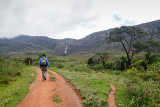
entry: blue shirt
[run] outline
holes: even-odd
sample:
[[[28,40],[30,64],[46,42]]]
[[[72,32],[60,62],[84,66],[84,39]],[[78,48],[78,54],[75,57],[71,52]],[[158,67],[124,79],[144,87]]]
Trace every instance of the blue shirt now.
[[[49,63],[47,58],[46,57],[46,62],[48,67],[49,67]],[[39,64],[40,68],[41,66],[41,62],[42,58],[41,57]],[[43,58],[45,58],[44,56]]]

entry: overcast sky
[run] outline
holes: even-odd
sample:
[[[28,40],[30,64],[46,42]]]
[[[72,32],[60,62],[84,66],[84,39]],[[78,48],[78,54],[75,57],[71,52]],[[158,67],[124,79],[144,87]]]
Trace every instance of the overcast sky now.
[[[0,0],[0,38],[7,37],[14,37],[21,34],[36,36],[36,35],[43,36],[47,36],[51,38],[59,39],[66,38],[73,38],[77,39],[82,38],[86,36],[91,33],[103,30],[106,30],[110,28],[117,27],[124,25],[134,25],[151,21],[158,20],[160,19],[160,14],[159,12],[160,8],[159,3],[160,5],[160,0]]]

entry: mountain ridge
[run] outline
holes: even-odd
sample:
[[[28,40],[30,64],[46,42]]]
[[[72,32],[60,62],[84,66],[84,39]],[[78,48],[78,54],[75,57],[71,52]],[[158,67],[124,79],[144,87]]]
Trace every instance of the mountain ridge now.
[[[0,55],[3,56],[7,54],[18,53],[23,53],[27,55],[37,54],[41,52],[45,52],[49,54],[60,55],[65,55],[80,54],[84,54],[95,53],[101,51],[121,51],[120,47],[119,49],[118,47],[117,49],[118,43],[110,44],[110,45],[106,43],[106,38],[111,29],[107,29],[109,30],[98,31],[100,32],[94,32],[81,39],[74,39],[70,38],[60,39],[54,39],[44,36],[34,36],[24,35],[20,35],[14,38],[7,39],[7,38],[0,39]],[[160,40],[160,20],[156,20],[151,22],[139,24],[140,25],[134,25],[141,28],[147,32],[151,35],[148,39],[153,40]]]

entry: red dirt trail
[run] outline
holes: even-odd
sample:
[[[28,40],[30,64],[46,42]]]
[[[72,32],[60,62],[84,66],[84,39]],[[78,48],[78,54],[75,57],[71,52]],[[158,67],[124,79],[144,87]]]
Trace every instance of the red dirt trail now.
[[[36,67],[38,74],[35,81],[30,85],[30,91],[17,106],[18,107],[57,107],[85,107],[80,103],[82,102],[82,98],[79,93],[75,90],[73,86],[69,83],[60,75],[50,70],[49,71],[53,73],[53,75],[56,79],[56,81],[51,81],[49,77],[49,75],[47,72],[47,80],[43,81],[42,80],[42,73],[40,69]],[[51,97],[55,94],[58,94],[59,96],[62,100],[63,101],[59,103],[53,102],[53,98]]]
[[[109,107],[117,107],[115,99],[116,89],[116,88],[113,84],[109,83],[111,88],[110,92],[108,96],[107,102],[108,102]]]

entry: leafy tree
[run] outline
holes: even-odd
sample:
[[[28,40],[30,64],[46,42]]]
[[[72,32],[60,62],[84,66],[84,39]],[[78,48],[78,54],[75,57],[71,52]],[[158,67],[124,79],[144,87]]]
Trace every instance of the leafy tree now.
[[[30,57],[26,57],[28,58],[25,58],[24,63],[28,65],[32,65],[33,61],[34,60]]]
[[[96,54],[92,57],[88,59],[88,65],[92,66],[95,65],[102,63],[100,64],[102,64],[104,68],[106,68],[105,65],[108,59],[109,55],[109,53],[107,52],[100,52],[102,53],[98,53]]]
[[[95,54],[100,58],[100,62],[101,62],[104,68],[106,68],[105,65],[108,60],[109,54],[108,52],[104,52],[100,53]]]
[[[47,55],[43,52],[42,51],[39,55],[39,59],[43,57],[43,55]]]
[[[144,31],[137,27],[131,26],[121,26],[123,27],[113,29],[109,34],[109,35],[106,39],[108,43],[115,42],[120,42],[126,54],[128,63],[128,69],[131,65],[131,62],[133,58],[134,55],[138,53],[144,49],[148,48],[148,44],[147,46],[145,42],[143,42],[139,41],[143,39],[150,34],[148,34],[148,33]]]
[[[160,57],[156,54],[153,54],[153,56],[149,50],[145,55],[145,59],[146,60],[142,61],[141,65],[143,66],[146,71],[147,69],[147,65],[150,65],[159,61],[160,61],[159,58]]]
[[[93,56],[88,59],[88,65],[92,66],[96,65],[100,63],[100,58],[96,55]]]
[[[155,40],[149,40],[147,43],[148,47],[148,51],[156,51],[154,50],[160,47],[160,42]]]
[[[125,70],[127,66],[127,62],[128,62],[126,57],[125,56],[121,56],[120,59],[120,60],[115,61],[116,66],[117,70],[121,70],[121,71]]]

